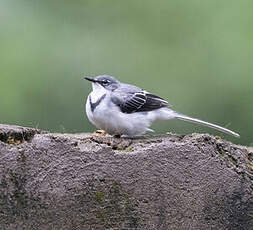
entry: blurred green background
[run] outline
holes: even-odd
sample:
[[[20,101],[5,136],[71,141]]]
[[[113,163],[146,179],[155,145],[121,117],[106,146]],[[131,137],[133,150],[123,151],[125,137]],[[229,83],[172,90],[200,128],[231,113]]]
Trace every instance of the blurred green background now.
[[[252,135],[253,125],[253,108],[252,104],[253,94],[253,28],[253,1],[248,0],[208,0],[93,0],[0,0],[0,123],[15,124],[34,127],[57,132],[90,132],[94,130],[86,117],[84,104],[91,87],[90,83],[82,80],[83,76],[107,74],[117,77],[120,81],[135,84],[164,98],[179,112],[222,125],[240,133],[242,138],[236,139],[204,127],[179,121],[164,121],[155,123],[152,128],[158,133],[175,132],[179,133],[206,132],[221,136],[236,143],[251,145],[253,141]]]

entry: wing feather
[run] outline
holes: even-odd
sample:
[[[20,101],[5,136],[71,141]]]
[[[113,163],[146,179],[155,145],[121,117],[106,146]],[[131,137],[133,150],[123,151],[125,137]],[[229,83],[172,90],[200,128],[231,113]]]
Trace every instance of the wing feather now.
[[[149,93],[145,91],[141,91],[139,92],[129,93],[127,97],[125,97],[123,102],[119,104],[121,111],[125,113],[142,112],[150,111],[164,107],[169,107],[169,105],[167,101],[160,97]]]

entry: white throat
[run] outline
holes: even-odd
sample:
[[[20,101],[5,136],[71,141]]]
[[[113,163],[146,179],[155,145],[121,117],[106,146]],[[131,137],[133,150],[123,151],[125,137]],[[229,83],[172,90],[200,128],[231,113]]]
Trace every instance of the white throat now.
[[[100,84],[96,83],[92,83],[92,89],[93,89],[91,93],[90,94],[91,99],[92,103],[94,103],[105,94],[107,94],[108,91],[102,86]]]

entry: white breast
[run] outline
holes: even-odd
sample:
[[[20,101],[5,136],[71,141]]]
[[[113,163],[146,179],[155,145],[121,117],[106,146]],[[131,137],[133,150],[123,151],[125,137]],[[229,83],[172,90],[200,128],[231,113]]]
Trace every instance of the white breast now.
[[[119,134],[131,136],[141,135],[150,130],[149,128],[151,124],[157,117],[158,113],[154,111],[150,112],[141,112],[133,113],[129,114],[121,112],[118,106],[111,102],[109,94],[108,94],[95,109],[92,113],[90,106],[89,99],[88,98],[86,105],[86,112],[90,122],[98,128],[104,130],[108,133],[112,135]],[[93,95],[88,95],[91,96]]]
[[[86,104],[86,111],[88,118],[93,125],[100,129],[104,130],[108,133],[113,135],[118,134],[133,136],[143,134],[148,131],[151,124],[154,120],[161,119],[168,119],[168,108],[163,108],[156,110],[148,112],[139,112],[127,114],[121,112],[119,107],[114,104],[110,99],[110,92],[104,89],[102,89],[98,86],[93,86],[93,90],[88,97]],[[89,98],[91,98],[92,103],[96,103],[105,93],[106,95],[104,98],[96,108],[92,112],[91,108]]]

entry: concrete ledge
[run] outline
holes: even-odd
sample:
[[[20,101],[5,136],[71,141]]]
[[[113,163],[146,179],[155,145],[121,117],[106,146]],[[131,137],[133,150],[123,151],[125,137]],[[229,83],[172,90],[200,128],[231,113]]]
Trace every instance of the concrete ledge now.
[[[0,125],[0,229],[52,229],[56,230],[69,229],[146,229],[150,230],[169,229],[177,230],[202,229],[253,229],[253,150],[247,147],[239,146],[206,134],[195,134],[183,136],[173,135],[146,137],[135,139],[104,137],[87,134],[56,134],[44,132],[36,129],[4,125]]]

